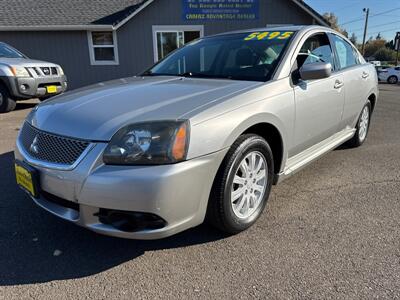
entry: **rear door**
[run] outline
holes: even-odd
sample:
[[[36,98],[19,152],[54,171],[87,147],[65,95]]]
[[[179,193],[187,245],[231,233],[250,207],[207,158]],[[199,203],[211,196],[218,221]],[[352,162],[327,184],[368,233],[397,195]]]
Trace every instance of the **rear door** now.
[[[344,91],[345,95],[345,99],[343,111],[343,115],[339,130],[349,127],[353,127],[355,119],[356,121],[368,97],[369,89],[369,81],[373,78],[374,74],[370,73],[372,69],[366,64],[361,64],[357,52],[351,44],[336,34],[330,34],[331,43],[335,53],[338,71],[343,77],[345,86]]]
[[[304,81],[300,80],[294,87],[296,108],[296,119],[294,133],[294,147],[289,155],[293,156],[322,141],[328,138],[337,132],[341,120],[344,101],[344,83],[342,74],[335,72],[335,68],[333,52],[328,37],[326,33],[317,33],[307,38],[301,47],[296,60],[297,70],[304,65],[322,61],[323,62],[332,63],[333,71],[332,75],[328,78]]]

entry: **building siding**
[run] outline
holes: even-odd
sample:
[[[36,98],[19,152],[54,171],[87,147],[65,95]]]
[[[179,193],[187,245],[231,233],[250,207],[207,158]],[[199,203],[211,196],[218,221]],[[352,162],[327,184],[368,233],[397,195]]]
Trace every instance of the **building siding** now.
[[[204,25],[204,35],[210,35],[228,31],[250,28],[264,27],[268,24],[313,24],[315,20],[290,0],[260,0],[260,11],[258,20],[233,22],[227,21],[182,21],[181,10],[182,0],[156,0],[134,17],[117,31],[117,35],[119,58],[119,65],[110,65],[102,66],[90,64],[87,36],[86,31],[65,31],[61,32],[51,31],[45,32],[41,31],[35,32],[0,32],[0,40],[13,46],[32,58],[53,62],[59,64],[63,67],[68,78],[70,89],[76,88],[97,82],[135,75],[150,67],[154,62],[152,29],[152,25]]]

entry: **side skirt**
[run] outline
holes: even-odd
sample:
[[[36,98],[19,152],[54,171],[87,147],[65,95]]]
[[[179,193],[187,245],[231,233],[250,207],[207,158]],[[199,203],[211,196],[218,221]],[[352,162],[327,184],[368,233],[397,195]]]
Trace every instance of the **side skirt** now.
[[[301,170],[314,161],[318,159],[329,152],[342,144],[353,137],[356,131],[356,128],[347,128],[325,140],[315,145],[292,157],[287,160],[285,168],[283,172],[279,174],[277,179],[277,183],[279,183],[293,175]]]

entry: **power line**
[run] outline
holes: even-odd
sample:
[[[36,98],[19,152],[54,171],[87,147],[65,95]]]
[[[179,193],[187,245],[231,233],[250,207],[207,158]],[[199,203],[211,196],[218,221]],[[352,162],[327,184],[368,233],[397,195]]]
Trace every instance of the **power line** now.
[[[388,32],[393,31],[395,31],[399,29],[399,27],[396,27],[396,28],[384,30],[385,31],[378,31],[370,33],[368,33],[368,35],[372,35],[380,33]]]
[[[399,17],[400,19],[400,15],[384,14],[381,16],[395,17]]]
[[[399,27],[394,27],[396,28],[387,29],[379,31],[372,32],[367,34],[368,36],[372,36],[379,33],[391,32],[391,31],[395,32],[399,30]],[[362,35],[360,34],[356,35],[358,36]]]
[[[374,29],[376,27],[380,27],[393,24],[399,23],[400,26],[400,21],[395,21],[393,22],[392,22],[381,24],[370,26],[371,29]],[[349,32],[356,32],[361,31],[365,28],[360,28],[356,29],[345,29]]]
[[[400,8],[400,7],[398,7],[396,8],[382,12],[381,13],[373,14],[372,17],[373,17],[386,14],[387,13],[393,12],[395,10],[399,10]]]
[[[355,19],[351,21],[349,21],[338,25],[340,26],[353,23],[363,20],[365,19],[363,18],[357,18],[359,19]]]
[[[370,18],[386,14],[387,13],[394,12],[392,11],[399,10],[400,8],[400,7],[398,7],[396,8],[382,12],[375,14],[371,15]],[[361,20],[364,20],[364,18],[358,18],[341,24],[338,26],[340,26],[353,23],[357,22]]]

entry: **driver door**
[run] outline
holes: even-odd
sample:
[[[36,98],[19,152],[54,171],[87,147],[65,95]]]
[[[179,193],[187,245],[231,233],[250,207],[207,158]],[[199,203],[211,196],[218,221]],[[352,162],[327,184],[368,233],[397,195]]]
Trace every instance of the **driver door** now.
[[[332,75],[328,78],[304,81],[300,79],[294,88],[296,111],[296,117],[294,133],[294,144],[290,156],[295,155],[324,140],[337,133],[342,116],[345,98],[344,91],[344,80],[343,75],[335,73],[335,68],[333,52],[330,43],[329,39],[326,33],[319,33],[309,37],[304,43],[296,60],[297,66],[297,70],[306,64],[311,64],[317,62],[327,62],[332,64]]]

